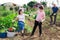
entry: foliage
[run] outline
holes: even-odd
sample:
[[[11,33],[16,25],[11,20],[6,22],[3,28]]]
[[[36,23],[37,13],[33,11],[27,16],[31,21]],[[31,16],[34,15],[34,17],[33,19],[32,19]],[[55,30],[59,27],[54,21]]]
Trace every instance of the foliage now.
[[[19,7],[15,7],[15,11],[18,11]]]
[[[25,4],[24,3],[23,8],[27,8],[27,5]]]
[[[25,24],[25,31],[27,31],[27,33],[31,33],[32,31],[31,25],[30,27],[28,24]]]
[[[5,6],[0,6],[0,11],[1,11],[5,10]]]
[[[33,1],[30,1],[27,5],[32,8],[37,2]]]
[[[8,11],[7,16],[1,16],[0,19],[0,29],[1,31],[0,32],[5,32],[5,29],[7,32],[8,28],[12,28],[12,27],[16,28],[16,32],[18,29],[17,22],[13,23],[12,24],[12,20],[17,16],[15,13],[11,12]],[[26,32],[31,32],[31,27],[27,26],[25,26],[25,29],[28,31]],[[3,12],[2,11],[2,13],[3,13]],[[4,12],[4,14],[5,14],[5,13]],[[25,24],[26,24],[26,23],[25,22]]]
[[[1,6],[4,6],[4,4],[1,4]]]
[[[0,29],[7,29],[11,27],[13,27],[12,19],[13,21],[13,18],[17,15],[13,14],[11,14],[5,17],[1,17],[0,22]],[[16,25],[17,25],[17,24],[16,23]],[[14,25],[14,27],[15,27],[15,26]]]
[[[12,11],[12,8],[9,9],[11,10],[5,10],[3,6],[0,6],[0,32],[6,32],[8,29],[13,27],[17,29],[14,31],[17,31],[18,30],[17,21],[13,23],[12,24],[12,20],[18,15],[16,13]],[[26,25],[25,28],[27,31],[27,32],[31,32],[31,27],[28,25]],[[31,12],[32,11],[35,9],[30,9],[32,10],[26,11],[24,12],[29,15]],[[15,11],[19,10],[18,9],[18,7],[15,7]],[[26,23],[25,22],[25,24],[26,24]]]
[[[11,8],[10,6],[10,10],[13,10],[12,6]]]
[[[48,8],[45,9],[46,16],[49,16],[50,14],[50,9]]]
[[[3,16],[4,17],[10,14],[12,14],[12,11],[10,11],[4,10],[6,11],[2,10],[4,11],[0,11],[0,16]]]
[[[41,2],[41,3],[45,8],[47,4],[46,2]]]
[[[30,14],[30,12],[28,11],[23,12],[26,14]]]

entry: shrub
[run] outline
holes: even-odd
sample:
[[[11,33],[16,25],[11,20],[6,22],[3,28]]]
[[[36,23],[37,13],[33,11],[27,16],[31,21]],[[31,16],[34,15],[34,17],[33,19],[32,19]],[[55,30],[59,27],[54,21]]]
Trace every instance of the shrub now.
[[[29,25],[25,24],[25,31],[27,31],[27,33],[31,33],[32,31],[32,29]]]
[[[47,3],[46,2],[41,2],[41,3],[45,8]]]
[[[23,12],[26,14],[30,14],[30,12],[28,11]]]
[[[12,6],[11,8],[10,6],[10,10],[13,10]]]
[[[1,11],[5,10],[5,6],[0,6],[0,11]]]
[[[15,7],[15,11],[18,11],[19,9],[19,7]]]
[[[49,9],[45,9],[45,12],[48,17],[50,14],[50,10]]]
[[[32,1],[27,4],[29,7],[32,7],[38,2]]]
[[[5,17],[1,17],[0,22],[0,29],[7,29],[11,27],[17,27],[13,25],[12,21],[13,19],[16,15],[15,14],[11,14]],[[17,25],[17,23],[13,23],[16,25]]]
[[[8,14],[12,14],[12,11],[8,11],[6,10],[4,11],[0,11],[0,16],[4,17],[10,15]]]

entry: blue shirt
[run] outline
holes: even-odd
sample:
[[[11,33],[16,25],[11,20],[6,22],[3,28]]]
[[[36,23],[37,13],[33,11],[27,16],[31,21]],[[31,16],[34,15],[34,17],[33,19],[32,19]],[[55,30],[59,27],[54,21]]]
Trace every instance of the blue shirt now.
[[[53,14],[54,12],[55,14],[58,10],[58,7],[52,7]]]

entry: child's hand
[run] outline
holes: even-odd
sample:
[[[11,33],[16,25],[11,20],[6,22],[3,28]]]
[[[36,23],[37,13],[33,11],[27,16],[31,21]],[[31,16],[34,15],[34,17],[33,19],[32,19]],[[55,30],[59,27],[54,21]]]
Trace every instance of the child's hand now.
[[[42,21],[43,22],[45,19],[42,20]]]
[[[42,19],[42,23],[45,19],[45,18],[44,16]]]

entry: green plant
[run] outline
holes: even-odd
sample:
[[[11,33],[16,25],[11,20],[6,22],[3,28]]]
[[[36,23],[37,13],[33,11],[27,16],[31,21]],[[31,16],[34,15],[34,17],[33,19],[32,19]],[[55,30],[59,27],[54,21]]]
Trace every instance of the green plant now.
[[[28,11],[23,12],[26,14],[27,14],[31,13]]]
[[[11,27],[17,27],[13,25],[12,21],[13,19],[16,15],[17,14],[11,14],[5,17],[1,17],[0,20],[0,29],[3,30],[1,29],[6,29],[6,30]],[[17,23],[13,23],[16,25],[17,25]]]
[[[18,11],[19,7],[15,7],[15,11]]]
[[[33,1],[30,1],[27,5],[32,8],[37,2]]]
[[[0,6],[0,11],[1,11],[5,10],[5,6]]]
[[[12,6],[11,8],[10,6],[10,10],[13,10]]]
[[[45,9],[46,16],[49,16],[50,14],[50,10],[49,9]]]
[[[0,11],[0,16],[4,17],[10,15],[8,14],[13,14],[12,11],[4,10],[2,11]]]
[[[41,2],[41,3],[45,8],[47,4],[47,2]]]
[[[27,8],[27,5],[25,4],[22,6],[25,8]]]
[[[27,33],[31,33],[32,31],[32,29],[29,25],[25,24],[25,31],[26,29]]]

